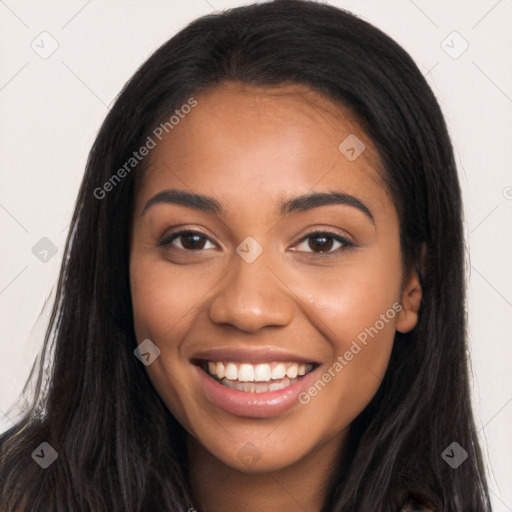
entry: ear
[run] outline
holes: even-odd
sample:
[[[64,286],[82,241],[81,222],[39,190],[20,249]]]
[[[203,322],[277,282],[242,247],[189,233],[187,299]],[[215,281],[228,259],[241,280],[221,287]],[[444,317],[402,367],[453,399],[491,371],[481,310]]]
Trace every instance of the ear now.
[[[402,308],[397,316],[396,330],[402,333],[406,333],[412,330],[416,326],[418,319],[418,312],[420,307],[422,296],[422,290],[417,271],[413,270],[405,283],[401,299],[401,304]]]

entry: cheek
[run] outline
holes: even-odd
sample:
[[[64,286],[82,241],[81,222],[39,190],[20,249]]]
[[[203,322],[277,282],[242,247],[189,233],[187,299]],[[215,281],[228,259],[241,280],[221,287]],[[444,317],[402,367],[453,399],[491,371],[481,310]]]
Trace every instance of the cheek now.
[[[160,355],[149,365],[144,367],[155,389],[179,423],[194,436],[193,420],[187,393],[183,393],[183,383],[187,382],[189,361],[180,355],[181,342],[190,329],[196,308],[200,306],[201,300],[206,294],[196,285],[192,286],[187,272],[169,272],[169,263],[148,256],[140,257],[133,255],[130,264],[130,281],[135,331],[138,343],[148,338],[160,348]]]
[[[186,269],[169,272],[169,263],[159,259],[147,257],[139,259],[135,256],[130,264],[130,280],[135,329],[138,342],[147,337],[162,342],[172,341],[171,345],[176,345],[180,338],[180,334],[186,330],[188,319],[201,304],[205,297],[204,291],[200,284],[205,281]]]
[[[346,344],[357,337],[362,332],[376,324],[383,337],[392,342],[396,320],[396,310],[400,297],[401,271],[400,254],[392,252],[385,257],[383,252],[375,250],[357,256],[334,269],[324,269],[308,279],[297,277],[295,290],[301,290],[303,301],[312,313],[311,320],[317,317],[319,326],[337,352],[344,351]],[[380,318],[388,312],[385,318]]]
[[[394,250],[387,253],[380,251],[369,252],[344,266],[313,279],[308,279],[303,285],[303,296],[310,312],[310,319],[330,342],[330,355],[317,380],[303,396],[312,418],[325,418],[326,435],[330,435],[349,425],[369,403],[377,391],[387,369],[395,335],[395,326],[399,308],[401,273],[400,253]]]

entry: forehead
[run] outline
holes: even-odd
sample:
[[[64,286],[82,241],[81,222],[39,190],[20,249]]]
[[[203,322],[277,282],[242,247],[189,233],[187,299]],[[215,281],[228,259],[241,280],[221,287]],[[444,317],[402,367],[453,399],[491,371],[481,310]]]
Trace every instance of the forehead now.
[[[292,192],[304,193],[317,189],[341,189],[348,193],[354,193],[373,202],[381,202],[387,193],[382,179],[378,154],[370,140],[347,109],[305,86],[295,84],[266,87],[259,87],[236,83],[227,83],[196,97],[197,105],[163,136],[149,156],[149,164],[139,194],[145,198],[166,188],[183,188],[233,199],[231,192],[240,196],[257,195],[259,190],[265,199],[270,187],[280,199]],[[353,153],[343,153],[355,143],[355,151],[365,150],[354,160],[348,159]]]

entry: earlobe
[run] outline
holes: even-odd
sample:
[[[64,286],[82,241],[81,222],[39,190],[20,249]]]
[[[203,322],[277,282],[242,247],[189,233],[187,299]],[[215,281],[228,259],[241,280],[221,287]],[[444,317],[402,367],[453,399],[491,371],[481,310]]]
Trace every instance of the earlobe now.
[[[414,271],[407,281],[402,294],[401,301],[402,308],[398,315],[396,326],[396,330],[402,333],[406,333],[412,330],[416,326],[418,319],[418,314],[422,297],[422,290],[418,275],[416,271]]]

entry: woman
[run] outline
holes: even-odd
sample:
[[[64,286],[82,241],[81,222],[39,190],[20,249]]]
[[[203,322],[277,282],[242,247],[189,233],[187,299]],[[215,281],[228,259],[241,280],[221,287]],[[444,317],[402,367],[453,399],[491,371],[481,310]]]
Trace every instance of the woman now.
[[[327,5],[295,0],[279,0],[210,15],[195,21],[161,47],[132,77],[111,109],[92,148],[72,222],[44,353],[53,355],[51,374],[46,384],[41,366],[35,403],[24,419],[1,437],[1,510],[183,511],[278,510],[355,511],[490,511],[483,466],[472,417],[466,362],[463,248],[460,193],[450,140],[439,106],[419,70],[403,49],[376,28],[346,12]]]

